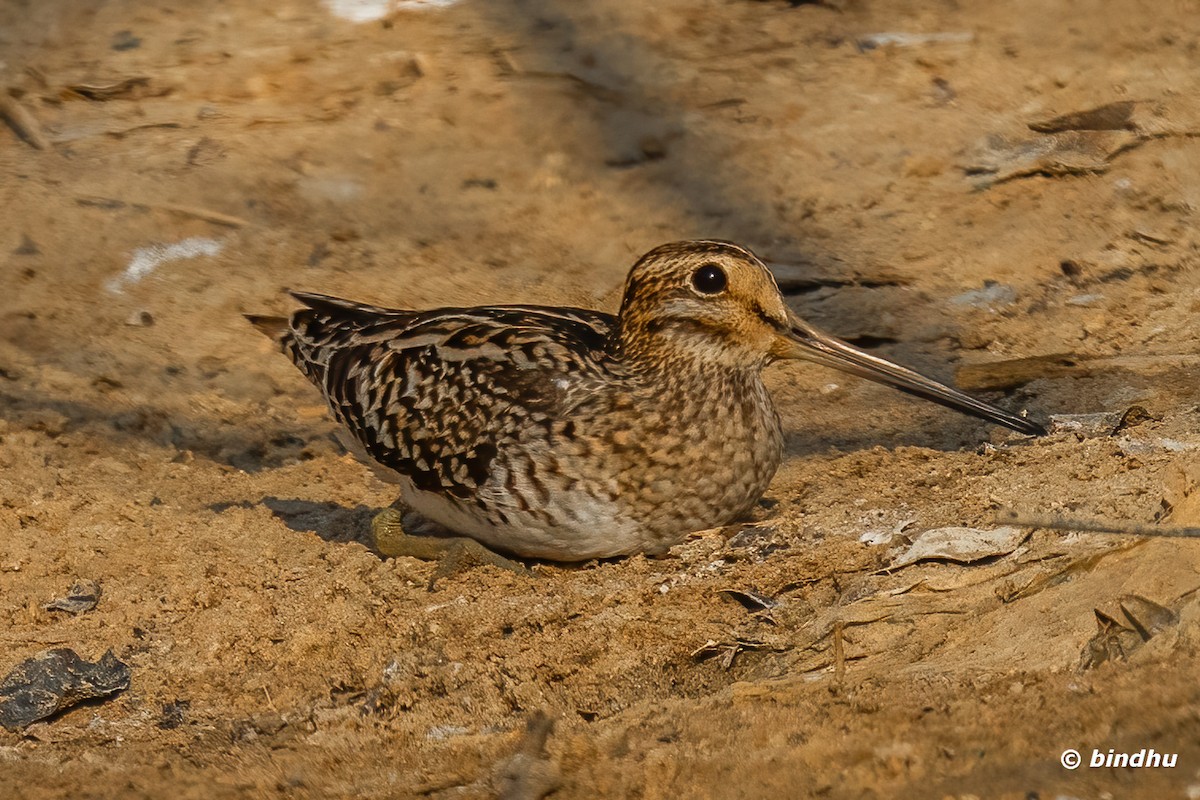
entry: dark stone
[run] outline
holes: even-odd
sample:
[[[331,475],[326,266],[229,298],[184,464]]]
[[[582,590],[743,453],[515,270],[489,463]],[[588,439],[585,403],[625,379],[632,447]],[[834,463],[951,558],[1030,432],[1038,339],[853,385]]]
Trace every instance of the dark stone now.
[[[117,659],[110,649],[95,664],[84,661],[70,648],[58,648],[43,652],[24,661],[11,671],[0,683],[0,725],[14,731],[51,716],[89,699],[105,697],[128,688],[131,672],[129,666]]]
[[[122,30],[113,35],[111,44],[111,48],[116,51],[125,51],[138,48],[141,44],[141,39],[137,37],[129,30]]]
[[[12,253],[16,255],[35,255],[40,254],[40,250],[35,242],[26,234],[22,234],[22,240],[19,246]]]

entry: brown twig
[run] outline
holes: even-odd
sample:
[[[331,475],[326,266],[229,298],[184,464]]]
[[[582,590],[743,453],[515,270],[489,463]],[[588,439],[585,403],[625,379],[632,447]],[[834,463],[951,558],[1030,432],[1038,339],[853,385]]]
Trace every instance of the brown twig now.
[[[834,671],[835,681],[839,684],[844,682],[846,666],[846,661],[844,651],[844,623],[840,620],[834,625],[833,636],[834,664]]]
[[[50,143],[44,134],[40,125],[34,116],[22,105],[5,91],[0,90],[0,114],[19,137],[36,149],[41,150],[49,149]]]
[[[1003,509],[996,514],[996,522],[1024,527],[1107,534],[1173,538],[1200,538],[1200,528],[1161,526],[1129,522],[1125,523],[1062,517],[1053,515],[1036,515],[1024,514],[1008,509]]]
[[[128,206],[142,211],[159,210],[193,218],[219,225],[236,228],[248,227],[252,223],[242,218],[203,208],[172,204],[151,204],[136,202],[128,202],[117,199],[94,196],[81,196],[76,198],[76,204],[114,210]]]
[[[246,227],[251,224],[245,219],[203,208],[170,204],[163,204],[155,206],[148,206],[184,216],[188,216],[218,225],[236,228]]]

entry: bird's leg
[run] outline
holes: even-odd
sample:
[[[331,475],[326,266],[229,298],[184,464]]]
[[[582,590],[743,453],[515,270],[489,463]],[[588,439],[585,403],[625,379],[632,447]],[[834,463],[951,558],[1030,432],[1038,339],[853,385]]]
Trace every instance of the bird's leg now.
[[[406,531],[404,515],[395,507],[384,510],[374,517],[371,524],[373,545],[380,554],[389,557],[405,556],[438,563],[429,581],[428,589],[433,591],[437,580],[476,566],[491,565],[526,576],[533,574],[527,568],[516,562],[502,556],[469,537],[417,534]],[[423,527],[417,524],[408,527]]]

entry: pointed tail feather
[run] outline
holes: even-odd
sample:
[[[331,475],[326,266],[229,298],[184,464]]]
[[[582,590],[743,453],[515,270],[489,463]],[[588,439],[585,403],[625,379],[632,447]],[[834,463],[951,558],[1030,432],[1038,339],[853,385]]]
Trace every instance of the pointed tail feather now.
[[[407,316],[413,312],[382,307],[322,294],[292,290],[288,294],[318,314],[327,316],[335,320],[344,320],[362,324],[377,322],[379,317]]]
[[[246,314],[243,316],[256,328],[273,341],[278,348],[317,386],[321,388],[325,366],[317,363],[314,358],[317,354],[311,346],[307,346],[294,327],[298,315],[291,318],[264,315]]]

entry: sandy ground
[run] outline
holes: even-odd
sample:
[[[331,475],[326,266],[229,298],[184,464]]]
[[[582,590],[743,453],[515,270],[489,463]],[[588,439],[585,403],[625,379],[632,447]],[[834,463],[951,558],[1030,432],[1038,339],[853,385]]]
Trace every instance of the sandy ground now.
[[[1039,530],[983,560],[894,566],[911,541],[945,525],[994,530],[1000,509],[1175,526],[1200,523],[1194,316],[1200,307],[1200,141],[1196,140],[1200,11],[1194,2],[1023,0],[1008,3],[890,2],[465,0],[442,7],[397,8],[387,19],[352,23],[318,2],[8,0],[0,5],[0,86],[35,121],[44,149],[0,129],[0,673],[53,646],[95,659],[111,648],[133,671],[128,690],[0,737],[0,794],[11,798],[437,797],[558,797],[1195,798],[1200,796],[1200,543]],[[973,368],[998,364],[1004,388],[982,395],[1038,416],[1144,409],[1120,426],[1024,439],[814,366],[773,366],[768,378],[786,422],[788,458],[751,524],[690,539],[667,557],[536,568],[536,579],[477,568],[426,589],[432,565],[380,558],[369,546],[368,519],[393,496],[339,447],[317,393],[240,315],[287,310],[289,286],[412,308],[498,302],[563,302],[614,309],[623,275],[638,255],[661,242],[699,236],[736,239],[775,263],[794,309],[841,336],[942,378],[982,387]],[[1174,769],[1088,768],[1091,754],[1145,749],[1178,754]],[[79,616],[43,608],[82,577],[102,585],[99,606]],[[522,731],[542,711],[556,723],[542,750]],[[1037,132],[1028,125],[1112,103],[1124,104]],[[773,608],[747,607],[727,590],[761,594]],[[1084,754],[1080,770],[1059,764],[1066,747]],[[1017,380],[1007,362],[1042,355]]]

